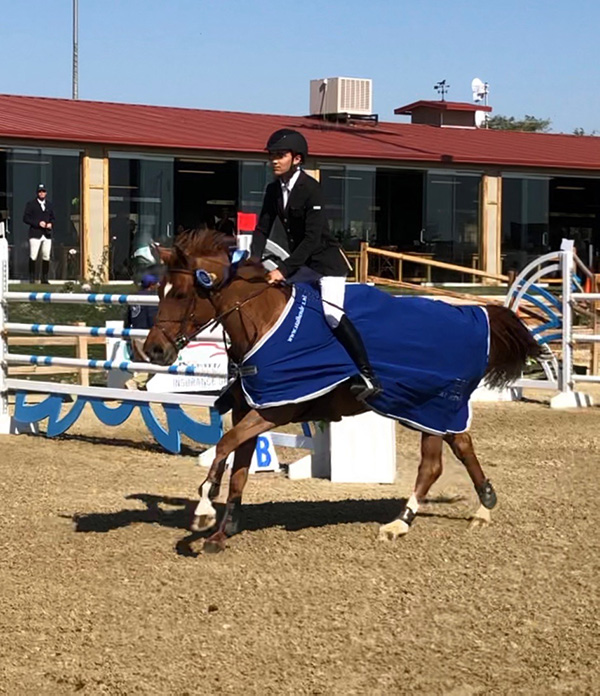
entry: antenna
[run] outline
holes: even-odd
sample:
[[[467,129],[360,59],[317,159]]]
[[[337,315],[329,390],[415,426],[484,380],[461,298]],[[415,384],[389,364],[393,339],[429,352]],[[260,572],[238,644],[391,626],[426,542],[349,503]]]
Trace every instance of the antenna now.
[[[477,103],[483,101],[486,106],[487,104],[487,98],[489,90],[489,86],[487,82],[484,82],[478,78],[474,78],[471,83],[471,87],[473,94],[473,101]]]
[[[445,79],[434,85],[434,89],[439,93],[441,94],[441,101],[445,101],[445,96],[451,86],[447,83]]]

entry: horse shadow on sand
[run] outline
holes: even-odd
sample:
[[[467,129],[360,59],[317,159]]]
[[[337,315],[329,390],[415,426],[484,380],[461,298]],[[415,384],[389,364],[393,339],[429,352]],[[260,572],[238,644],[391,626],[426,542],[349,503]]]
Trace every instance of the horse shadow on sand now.
[[[288,531],[299,531],[304,529],[356,523],[385,524],[395,518],[402,510],[407,498],[384,498],[380,499],[349,499],[333,501],[286,501],[243,504],[242,531],[252,531],[280,527]],[[87,533],[105,533],[134,524],[151,524],[185,531],[189,534],[177,543],[176,550],[180,555],[196,555],[189,546],[195,541],[207,536],[212,532],[189,532],[189,526],[198,501],[185,498],[163,496],[146,493],[137,493],[126,496],[126,500],[140,501],[146,505],[145,509],[125,508],[116,512],[77,514],[72,516],[76,532]],[[441,518],[459,523],[466,521],[463,515],[423,511],[418,516]],[[438,496],[425,501],[437,504],[451,504],[461,501],[463,497],[450,497]],[[219,519],[225,508],[224,504],[215,503]]]

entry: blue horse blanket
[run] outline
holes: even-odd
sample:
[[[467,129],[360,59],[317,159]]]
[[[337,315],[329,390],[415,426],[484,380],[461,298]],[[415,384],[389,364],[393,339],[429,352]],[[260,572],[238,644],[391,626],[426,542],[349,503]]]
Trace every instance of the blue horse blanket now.
[[[455,306],[444,302],[412,297],[396,298],[374,288],[362,285],[351,285],[346,288],[345,311],[362,336],[373,367],[383,387],[383,393],[367,402],[371,409],[423,431],[438,434],[466,431],[470,422],[469,397],[479,383],[487,367],[489,344],[489,325],[486,311],[479,306]],[[298,284],[277,323],[245,357],[242,364],[241,381],[247,402],[253,407],[265,407],[301,402],[323,395],[358,373],[356,366],[334,336],[324,317],[319,293],[312,286]]]

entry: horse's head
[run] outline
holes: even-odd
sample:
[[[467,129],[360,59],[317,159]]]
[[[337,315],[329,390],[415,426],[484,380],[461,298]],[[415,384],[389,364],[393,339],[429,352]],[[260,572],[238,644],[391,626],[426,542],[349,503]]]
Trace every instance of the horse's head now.
[[[216,312],[211,296],[228,281],[231,267],[229,252],[230,239],[211,230],[185,232],[171,249],[160,249],[161,260],[165,266],[165,273],[159,288],[159,305],[154,327],[150,331],[143,348],[144,352],[153,363],[168,365],[175,361],[178,353],[205,326],[216,317]]]

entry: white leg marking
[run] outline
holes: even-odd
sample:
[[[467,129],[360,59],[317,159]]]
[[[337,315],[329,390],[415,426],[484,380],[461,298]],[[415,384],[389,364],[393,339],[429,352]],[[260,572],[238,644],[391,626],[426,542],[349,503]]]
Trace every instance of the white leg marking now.
[[[217,518],[216,511],[208,496],[211,485],[208,481],[201,485],[201,498],[194,512],[194,516],[191,529],[196,532],[203,531],[214,526]]]
[[[419,504],[416,496],[414,492],[413,492],[409,498],[408,502],[407,503],[407,507],[409,508],[416,514],[419,508]]]

